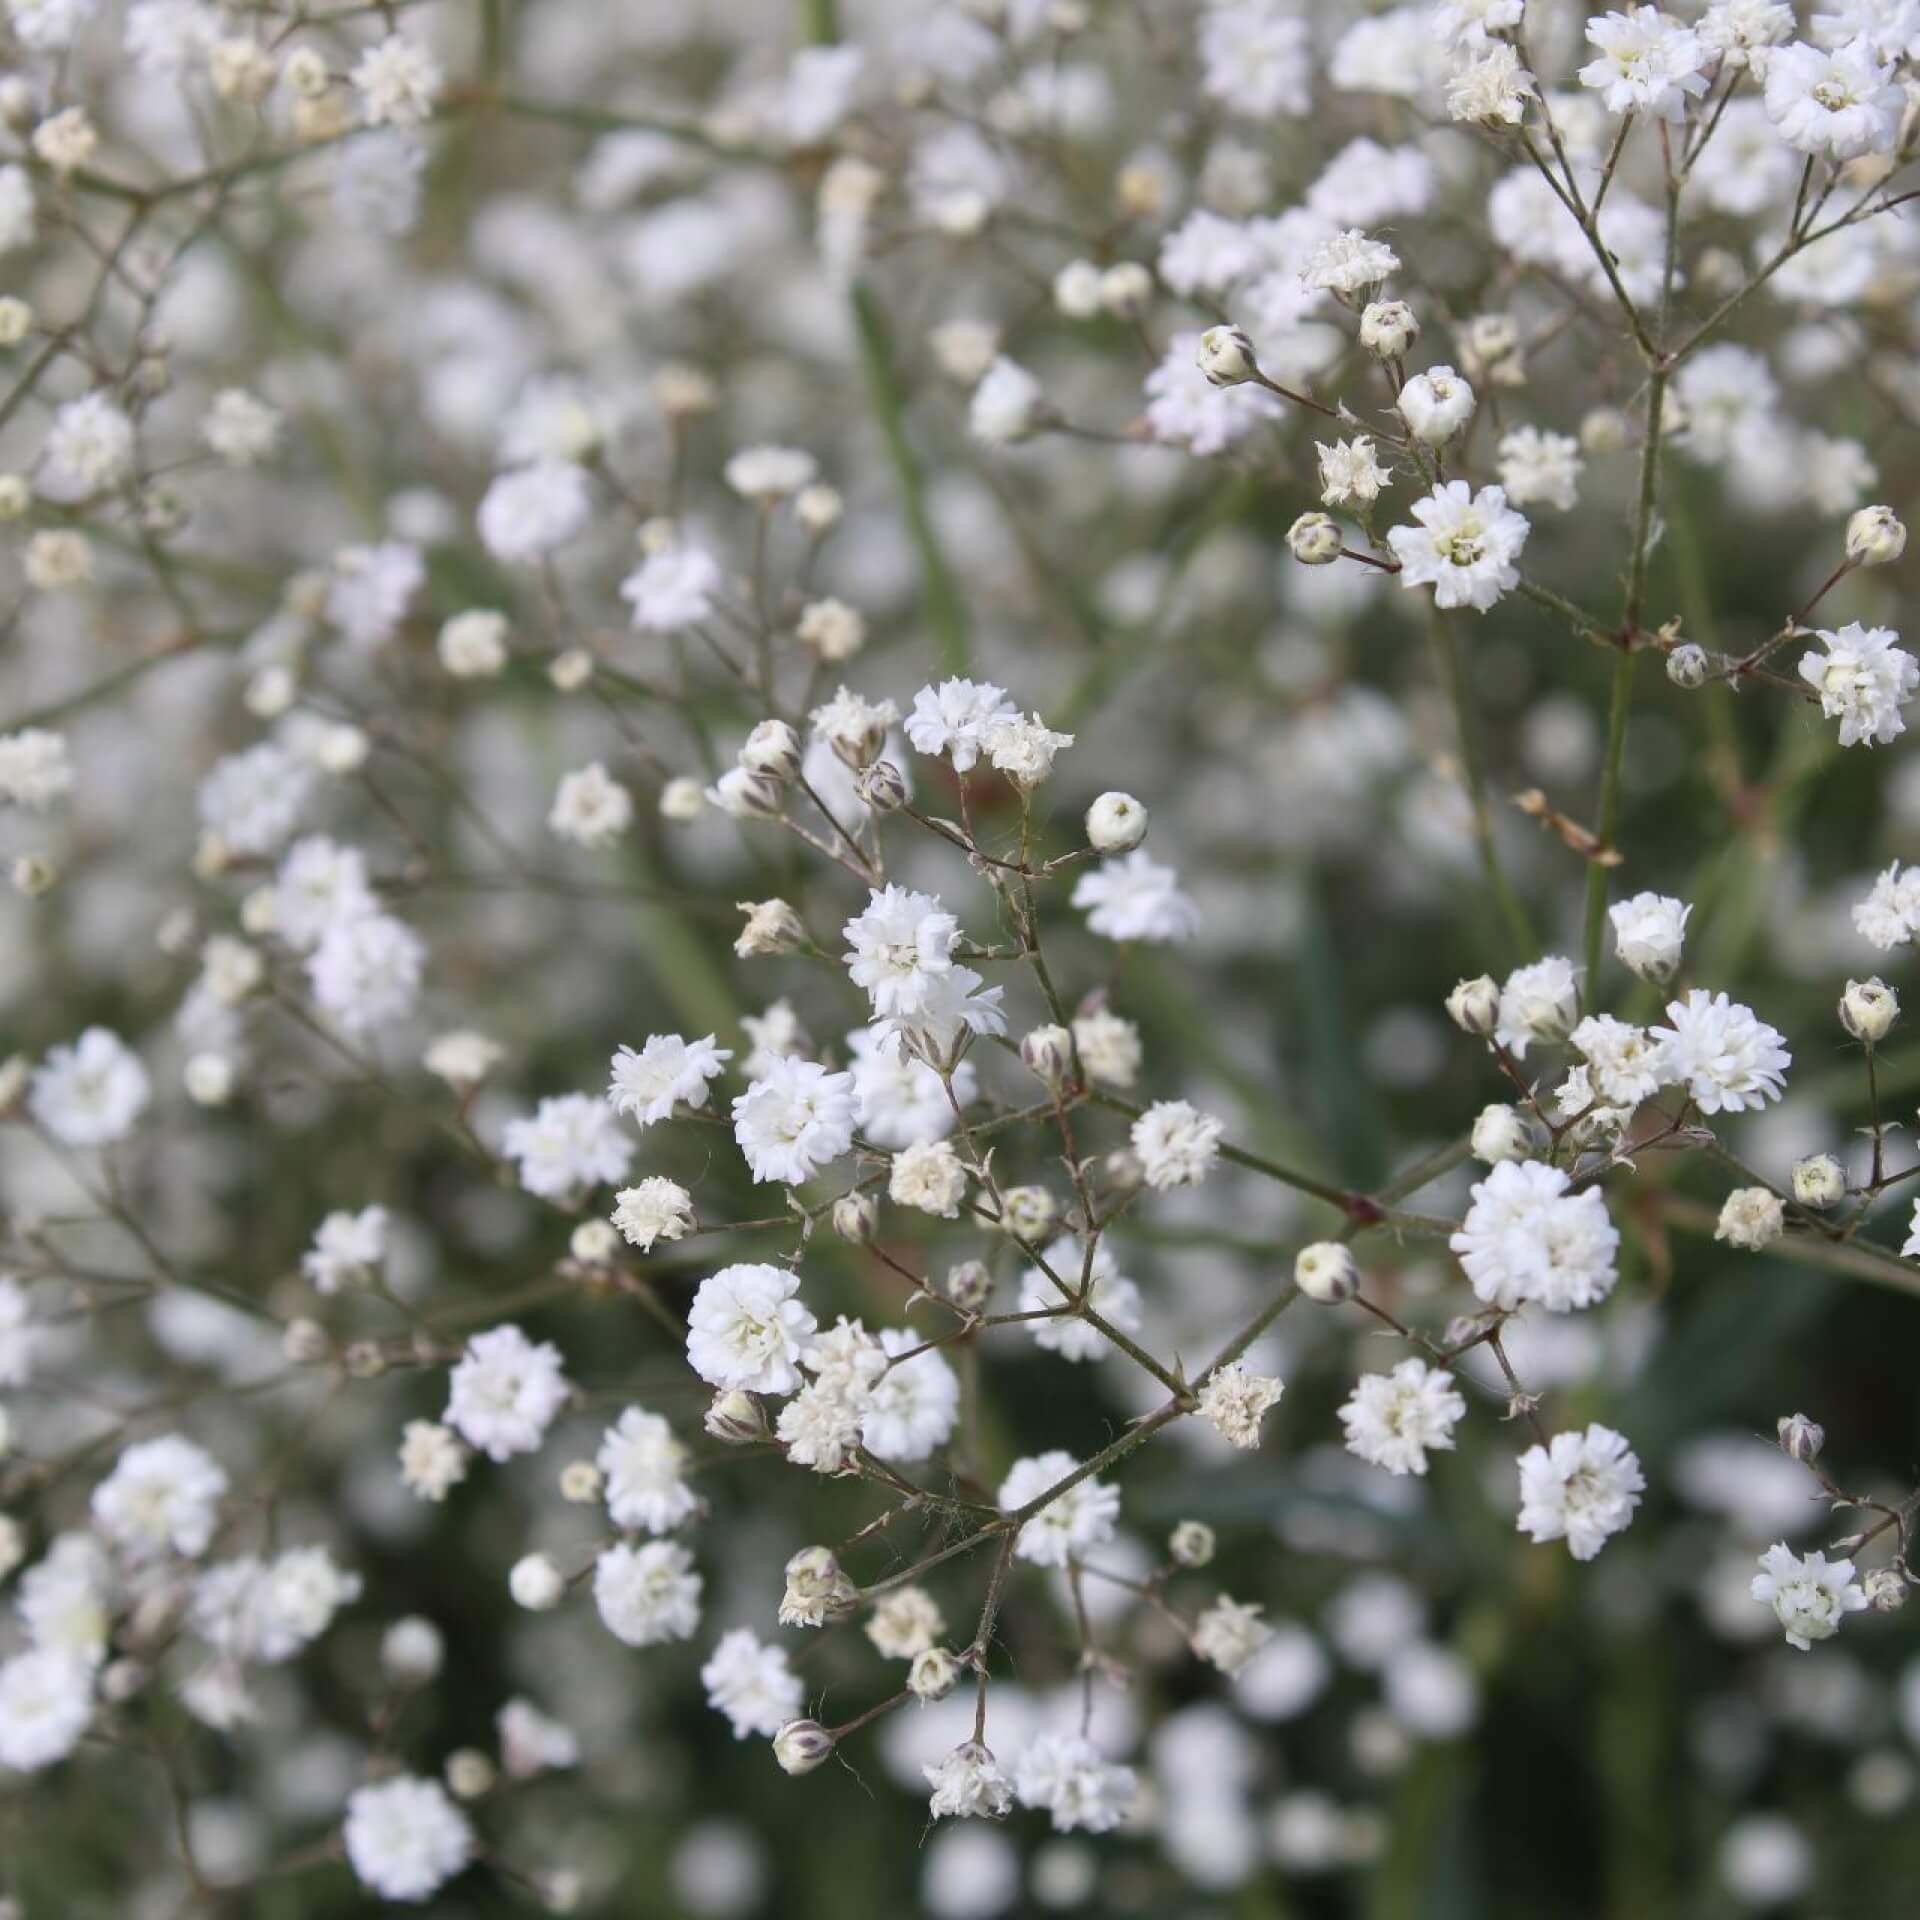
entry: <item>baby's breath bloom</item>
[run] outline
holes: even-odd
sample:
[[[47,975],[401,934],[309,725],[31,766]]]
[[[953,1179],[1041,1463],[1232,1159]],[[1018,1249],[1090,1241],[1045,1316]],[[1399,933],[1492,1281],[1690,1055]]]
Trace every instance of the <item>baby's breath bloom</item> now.
[[[1608,1538],[1628,1527],[1646,1484],[1636,1455],[1622,1435],[1596,1423],[1584,1430],[1557,1433],[1548,1444],[1529,1447],[1519,1461],[1521,1501],[1517,1528],[1538,1543],[1564,1538],[1575,1560],[1594,1559]]]

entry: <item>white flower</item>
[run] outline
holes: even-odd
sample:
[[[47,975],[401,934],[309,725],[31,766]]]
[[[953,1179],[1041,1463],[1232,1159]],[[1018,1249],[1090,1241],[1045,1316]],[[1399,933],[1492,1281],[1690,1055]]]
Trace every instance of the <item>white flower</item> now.
[[[923,687],[915,694],[912,711],[904,722],[907,738],[921,754],[946,755],[957,772],[971,771],[986,751],[990,728],[998,721],[1015,718],[1018,712],[1002,689],[989,683],[953,678],[932,687]]]
[[[1460,1228],[1448,1240],[1479,1299],[1508,1311],[1530,1300],[1558,1313],[1590,1306],[1606,1298],[1615,1284],[1618,1236],[1597,1186],[1573,1194],[1566,1172],[1540,1161],[1505,1161],[1469,1191],[1471,1203]]]
[[[1016,1542],[1016,1556],[1039,1566],[1060,1567],[1111,1540],[1120,1505],[1119,1491],[1085,1475],[1022,1524]],[[1078,1470],[1080,1464],[1069,1453],[1058,1449],[1016,1460],[998,1491],[998,1504],[1004,1512],[1019,1512]]]
[[[419,1903],[464,1870],[474,1856],[476,1842],[470,1825],[439,1782],[403,1774],[357,1789],[348,1799],[343,1839],[348,1861],[358,1879],[383,1899]]]
[[[617,1184],[629,1171],[635,1148],[604,1101],[586,1093],[544,1097],[533,1115],[508,1121],[501,1136],[504,1155],[518,1163],[519,1182],[530,1194],[565,1203],[592,1186]]]
[[[1578,484],[1583,465],[1578,441],[1571,437],[1524,426],[1504,434],[1497,449],[1500,478],[1508,500],[1519,507],[1541,501],[1564,512],[1576,506]]]
[[[975,389],[969,408],[969,428],[974,437],[989,445],[1010,445],[1029,438],[1047,422],[1051,411],[1040,383],[1025,369],[1002,354],[996,358]]]
[[[633,607],[633,625],[644,632],[673,633],[697,626],[713,614],[715,594],[721,583],[721,568],[709,553],[698,547],[678,547],[650,555],[622,583],[620,593]]]
[[[1273,1635],[1273,1629],[1260,1620],[1261,1606],[1236,1602],[1224,1594],[1199,1617],[1192,1630],[1191,1644],[1196,1654],[1229,1676],[1237,1674]]]
[[[920,1337],[907,1329],[886,1328],[878,1336],[889,1366],[873,1383],[861,1416],[861,1441],[877,1458],[895,1463],[923,1460],[950,1438],[959,1415],[960,1381],[938,1350],[915,1351],[924,1345]]]
[[[516,1454],[536,1451],[571,1394],[560,1353],[550,1342],[531,1343],[519,1327],[508,1322],[472,1336],[450,1375],[445,1421],[475,1448],[500,1463]]]
[[[1837,631],[1819,630],[1817,636],[1827,649],[1825,655],[1809,651],[1799,662],[1799,676],[1820,692],[1823,715],[1840,720],[1840,746],[1889,744],[1906,730],[1900,708],[1920,684],[1920,662],[1896,645],[1899,636],[1889,628],[1866,628],[1852,621]]]
[[[1538,90],[1534,75],[1522,62],[1514,47],[1504,42],[1490,44],[1485,51],[1455,67],[1446,83],[1446,107],[1452,120],[1493,127],[1513,127],[1522,124],[1528,100],[1537,97]]]
[[[1892,69],[1882,65],[1865,39],[1858,39],[1832,51],[1797,43],[1772,49],[1766,59],[1764,107],[1783,141],[1798,152],[1843,161],[1889,150],[1895,145],[1905,99]]]
[[[1686,925],[1693,908],[1680,900],[1644,891],[1609,907],[1617,957],[1633,973],[1658,985],[1676,973],[1683,953]]]
[[[284,422],[281,412],[243,388],[227,388],[216,393],[201,423],[201,436],[210,450],[229,466],[250,467],[268,458],[276,448]]]
[[[1400,260],[1390,247],[1357,229],[1346,229],[1332,235],[1311,249],[1300,274],[1306,288],[1348,296],[1377,287],[1400,268]]]
[[[561,777],[546,824],[556,836],[590,849],[608,846],[626,832],[634,815],[630,792],[609,776],[603,764],[596,761]]]
[[[97,1528],[132,1562],[148,1561],[170,1552],[192,1559],[205,1551],[213,1538],[219,1502],[228,1488],[228,1476],[208,1453],[181,1435],[169,1434],[128,1447],[119,1457],[110,1475],[94,1489],[89,1508]]]
[[[1108,860],[1079,878],[1070,901],[1074,907],[1087,910],[1089,930],[1112,940],[1153,943],[1186,941],[1199,929],[1199,910],[1179,887],[1177,871],[1156,862],[1141,849],[1119,858]]]
[[[1521,1060],[1534,1040],[1553,1044],[1565,1038],[1578,1017],[1579,995],[1577,976],[1571,963],[1563,956],[1551,955],[1511,972],[1501,987],[1494,1036],[1500,1045]]]
[[[1398,1363],[1389,1374],[1362,1374],[1338,1416],[1346,1432],[1346,1447],[1360,1458],[1397,1475],[1425,1475],[1428,1450],[1453,1450],[1453,1429],[1466,1412],[1466,1402],[1454,1388],[1452,1375],[1417,1358]]]
[[[398,541],[372,546],[350,546],[335,554],[325,605],[326,617],[353,646],[371,649],[386,643],[397,629],[413,596],[425,579],[425,565],[417,548]]]
[[[691,1194],[676,1182],[663,1176],[648,1176],[635,1186],[618,1190],[611,1221],[626,1241],[644,1253],[650,1250],[658,1240],[677,1241],[693,1229],[694,1209]]]
[[[1520,24],[1523,16],[1523,0],[1441,0],[1434,14],[1434,28],[1447,46],[1481,47],[1489,44],[1492,35],[1504,32]]]
[[[27,1385],[32,1376],[35,1340],[29,1294],[11,1274],[0,1273],[0,1388],[19,1388]]]
[[[1265,1413],[1278,1403],[1285,1389],[1279,1378],[1253,1374],[1237,1361],[1216,1369],[1198,1394],[1198,1411],[1233,1445],[1247,1450],[1259,1446],[1260,1430]]]
[[[605,1496],[609,1514],[617,1526],[657,1534],[672,1531],[699,1508],[698,1498],[683,1477],[691,1455],[662,1416],[629,1406],[604,1436],[594,1462],[605,1477]]]
[[[745,499],[764,506],[798,492],[815,478],[819,466],[813,455],[802,450],[773,446],[758,446],[740,450],[728,458],[722,474],[729,488]]]
[[[1784,1229],[1784,1210],[1780,1198],[1764,1187],[1754,1186],[1734,1190],[1728,1194],[1717,1221],[1714,1238],[1743,1250],[1760,1251],[1779,1239]]]
[[[1684,1001],[1669,1002],[1666,1009],[1672,1028],[1652,1028],[1652,1037],[1667,1042],[1667,1077],[1687,1088],[1690,1097],[1705,1115],[1753,1110],[1783,1096],[1785,1071],[1792,1061],[1779,1033],[1743,1006],[1730,1002],[1728,996],[1693,988]]]
[[[1095,1242],[1090,1261],[1080,1241],[1071,1235],[1060,1235],[1045,1250],[1046,1267],[1033,1266],[1024,1273],[1019,1303],[1020,1311],[1031,1313],[1067,1306],[1062,1284],[1078,1292],[1084,1281],[1091,1309],[1123,1333],[1136,1333],[1141,1325],[1139,1291],[1135,1282],[1120,1273],[1114,1256],[1106,1243]],[[1070,1312],[1057,1317],[1027,1322],[1036,1345],[1076,1364],[1097,1360],[1111,1349],[1105,1335],[1088,1321]]]
[[[414,1008],[425,960],[425,949],[416,935],[400,921],[383,914],[372,914],[328,926],[305,966],[316,1005],[349,1034],[359,1034],[406,1018]]]
[[[1442,445],[1465,427],[1477,407],[1473,387],[1450,366],[1437,365],[1406,380],[1394,404],[1416,438],[1433,445]],[[1464,483],[1454,483],[1463,501],[1468,493]]]
[[[1004,1817],[1012,1805],[1012,1788],[992,1753],[977,1741],[968,1741],[936,1762],[923,1765],[922,1772],[933,1789],[928,1806],[933,1817]]]
[[[79,1147],[108,1145],[126,1137],[149,1101],[151,1084],[142,1063],[113,1032],[103,1027],[87,1028],[71,1046],[55,1046],[32,1078],[28,1106],[35,1121],[62,1144]]]
[[[1203,1181],[1218,1158],[1224,1123],[1182,1101],[1161,1101],[1151,1105],[1134,1123],[1129,1134],[1133,1147],[1139,1155],[1147,1185],[1159,1191]]]
[[[894,1156],[889,1175],[888,1196],[894,1203],[946,1219],[956,1218],[967,1188],[968,1172],[947,1139],[911,1144]]]
[[[1005,990],[1002,986],[985,987],[978,971],[956,964],[945,972],[930,975],[925,1003],[918,1013],[888,1017],[873,1028],[882,1049],[915,1055],[945,1071],[958,1072],[960,1051],[969,1036],[1004,1033],[1007,1022],[999,1006]]]
[[[439,64],[425,48],[396,31],[365,50],[347,76],[360,98],[364,120],[369,126],[418,124],[429,118],[445,78]]]
[[[1332,506],[1352,504],[1370,505],[1390,479],[1389,473],[1377,465],[1373,440],[1363,434],[1348,441],[1317,444],[1316,451],[1323,505]]]
[[[728,1718],[736,1740],[755,1735],[771,1738],[781,1726],[801,1713],[804,1695],[801,1679],[789,1668],[787,1652],[780,1647],[763,1643],[750,1629],[736,1628],[723,1635],[699,1673],[710,1705]]]
[[[129,416],[102,393],[96,392],[65,404],[57,412],[43,448],[37,475],[38,492],[57,502],[77,502],[115,486],[132,474],[136,449],[133,424]]]
[[[706,1106],[709,1082],[719,1076],[733,1051],[717,1047],[714,1033],[689,1042],[677,1034],[650,1035],[639,1052],[622,1045],[613,1057],[607,1099],[616,1112],[633,1118],[645,1128],[669,1118],[677,1104],[697,1110]]]
[[[52,802],[70,792],[75,778],[64,735],[45,729],[31,728],[0,736],[0,804],[13,804],[34,812],[44,811]]]
[[[72,1654],[48,1649],[34,1649],[0,1663],[0,1767],[22,1773],[39,1771],[65,1758],[78,1745],[93,1712],[93,1672],[88,1663]]]
[[[1387,541],[1401,565],[1401,587],[1434,586],[1436,605],[1444,609],[1467,607],[1484,612],[1520,583],[1516,561],[1530,532],[1527,520],[1507,506],[1504,489],[1492,485],[1474,493],[1465,481],[1450,481],[1412,505],[1410,511],[1418,526],[1389,529]]]
[[[1827,1639],[1838,1633],[1844,1614],[1868,1607],[1866,1590],[1854,1581],[1854,1563],[1846,1558],[1829,1563],[1822,1552],[1814,1551],[1802,1557],[1783,1544],[1775,1544],[1759,1557],[1762,1571],[1753,1578],[1750,1589],[1753,1599],[1772,1606],[1784,1630],[1788,1644],[1800,1650],[1810,1650],[1813,1641]]]
[[[785,1057],[770,1062],[765,1076],[732,1102],[734,1136],[756,1181],[799,1185],[846,1152],[852,1144],[854,1128],[854,1084],[849,1072],[830,1072],[815,1062]]]
[[[1022,716],[1016,712],[994,719],[987,728],[988,753],[994,767],[1007,775],[1022,791],[1030,791],[1050,777],[1056,755],[1073,744],[1074,736],[1049,730],[1037,716]]]
[[[332,1294],[344,1286],[364,1285],[377,1272],[386,1257],[388,1209],[374,1205],[355,1213],[339,1209],[326,1215],[316,1231],[313,1246],[301,1257],[302,1272],[322,1294]]]
[[[953,1072],[953,1103],[938,1072],[900,1046],[883,1044],[883,1029],[863,1027],[847,1034],[858,1127],[863,1137],[883,1148],[896,1150],[946,1136],[955,1124],[954,1102],[964,1109],[974,1097],[977,1077],[970,1062],[961,1062]]]
[[[1909,943],[1920,929],[1920,866],[1901,868],[1897,862],[1877,877],[1868,898],[1850,909],[1854,927],[1873,945],[1884,950]]]
[[[378,902],[367,875],[364,858],[357,850],[341,846],[321,835],[297,840],[281,862],[273,888],[272,929],[297,952],[311,951],[333,927],[377,914]]]
[[[1608,109],[1616,113],[1644,112],[1672,122],[1683,119],[1689,100],[1707,91],[1706,52],[1694,31],[1665,16],[1654,6],[1642,5],[1589,20],[1584,33],[1600,55],[1577,73],[1583,85],[1600,93]]]
[[[604,1550],[596,1560],[593,1589],[597,1612],[610,1631],[628,1646],[641,1647],[690,1638],[698,1628],[702,1579],[695,1570],[691,1553],[676,1543],[656,1540],[638,1548],[622,1543]]]
[[[545,462],[502,473],[491,483],[477,510],[477,527],[488,552],[506,564],[532,564],[578,535],[588,523],[593,503],[587,471],[574,463]]]
[[[797,1363],[805,1341],[818,1323],[797,1298],[799,1280],[791,1270],[764,1264],[742,1263],[723,1268],[700,1283],[688,1315],[688,1359],[696,1374],[716,1387],[766,1393],[789,1393],[801,1384]]]
[[[416,1420],[408,1422],[403,1430],[400,1458],[402,1484],[418,1498],[436,1503],[445,1499],[451,1488],[465,1479],[471,1462],[468,1451],[447,1427],[430,1421]]]
[[[1645,1030],[1604,1014],[1585,1017],[1568,1036],[1570,1045],[1583,1056],[1594,1088],[1604,1103],[1630,1109],[1646,1099],[1669,1080],[1665,1051]]]
[[[579,1743],[573,1732],[562,1722],[544,1714],[523,1698],[510,1699],[495,1716],[504,1772],[512,1779],[528,1779],[548,1770],[571,1768],[579,1763]]]
[[[1024,1807],[1047,1810],[1055,1832],[1085,1831],[1100,1833],[1111,1831],[1124,1821],[1133,1807],[1139,1783],[1133,1769],[1109,1761],[1086,1737],[1069,1731],[1040,1734],[1015,1761],[1012,1779],[1014,1793]]]
[[[1282,0],[1210,0],[1198,28],[1203,90],[1235,113],[1263,122],[1306,115],[1311,109],[1312,53],[1308,22]]]
[[[942,910],[937,897],[891,885],[871,890],[868,908],[842,927],[851,950],[843,956],[853,983],[869,993],[877,1017],[921,1012],[932,989],[932,977],[952,968],[952,945],[960,930],[954,916]]]
[[[1134,1085],[1144,1056],[1137,1025],[1103,1009],[1076,1018],[1072,1023],[1074,1045],[1082,1067],[1089,1079],[1124,1089]]]
[[[1609,1537],[1629,1526],[1646,1483],[1637,1458],[1622,1434],[1592,1423],[1585,1430],[1557,1433],[1548,1445],[1530,1447],[1519,1461],[1521,1500],[1517,1528],[1539,1543],[1564,1537],[1575,1560],[1594,1559]]]

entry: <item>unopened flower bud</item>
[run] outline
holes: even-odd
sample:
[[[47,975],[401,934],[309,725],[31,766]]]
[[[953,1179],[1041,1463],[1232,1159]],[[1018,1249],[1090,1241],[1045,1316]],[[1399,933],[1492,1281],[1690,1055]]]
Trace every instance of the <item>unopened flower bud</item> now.
[[[795,729],[785,720],[771,718],[762,721],[753,728],[738,756],[740,766],[751,772],[766,774],[783,782],[792,780],[800,771],[802,756],[800,739]]]
[[[1696,690],[1705,684],[1710,664],[1704,649],[1692,642],[1685,642],[1669,650],[1666,662],[1667,676],[1672,683],[1685,690]]]
[[[1191,1569],[1203,1568],[1213,1560],[1216,1550],[1216,1536],[1213,1528],[1200,1521],[1188,1519],[1178,1522],[1169,1539],[1169,1555],[1178,1565]]]
[[[0,297],[0,348],[10,348],[19,344],[27,335],[33,324],[33,310],[27,302],[15,296]]]
[[[851,1612],[858,1603],[857,1589],[842,1569],[832,1549],[821,1544],[802,1549],[788,1560],[785,1571],[786,1582],[777,1617],[781,1625],[820,1627]]]
[[[620,1236],[608,1221],[596,1219],[580,1223],[570,1234],[569,1250],[573,1259],[586,1266],[601,1267],[612,1262],[620,1245]]]
[[[1796,1461],[1810,1463],[1817,1459],[1824,1446],[1825,1436],[1823,1428],[1803,1414],[1796,1413],[1779,1418],[1777,1425],[1778,1442],[1783,1451]]]
[[[445,1764],[445,1775],[449,1789],[455,1797],[464,1801],[472,1801],[483,1797],[493,1786],[496,1771],[487,1755],[475,1748],[460,1748],[450,1754]]]
[[[837,489],[825,483],[815,483],[804,488],[795,496],[793,504],[794,517],[803,529],[816,536],[826,533],[839,521],[844,511],[844,499]]]
[[[1234,326],[1223,325],[1210,328],[1201,334],[1198,345],[1197,363],[1208,381],[1216,387],[1227,387],[1245,383],[1256,378],[1258,371],[1251,340],[1244,330]]]
[[[1310,511],[1299,516],[1292,524],[1286,536],[1288,546],[1297,562],[1308,565],[1330,564],[1339,558],[1343,547],[1343,536],[1336,522],[1324,512]]]
[[[683,824],[699,817],[706,807],[701,782],[689,776],[678,776],[666,782],[660,793],[659,810],[663,818],[677,824]]]
[[[900,769],[890,761],[882,759],[873,762],[856,774],[855,785],[857,795],[878,813],[890,813],[902,807],[908,797],[905,779]]]
[[[1085,820],[1090,846],[1104,854],[1124,853],[1140,845],[1147,833],[1149,817],[1147,808],[1131,795],[1123,792],[1113,791],[1101,795],[1089,808]]]
[[[991,1292],[991,1276],[985,1264],[975,1259],[958,1263],[949,1269],[945,1281],[946,1297],[964,1312],[975,1313],[983,1307]]]
[[[741,1389],[732,1389],[718,1393],[708,1407],[702,1423],[708,1435],[727,1444],[744,1445],[764,1440],[769,1432],[763,1409],[753,1395]]]
[[[1588,412],[1581,421],[1579,435],[1582,450],[1589,455],[1602,455],[1618,452],[1628,445],[1631,435],[1630,423],[1624,413],[1614,407],[1599,407]]]
[[[378,1342],[370,1339],[352,1342],[346,1349],[343,1358],[348,1375],[356,1379],[370,1379],[382,1376],[388,1369],[387,1356]]]
[[[1846,1189],[1845,1173],[1840,1163],[1832,1154],[1820,1154],[1802,1159],[1794,1164],[1791,1176],[1792,1192],[1797,1203],[1812,1208],[1832,1207],[1844,1196]]]
[[[872,1239],[878,1223],[878,1207],[871,1194],[863,1191],[845,1193],[834,1203],[831,1214],[831,1224],[836,1235],[852,1244],[865,1244]]]
[[[1403,357],[1420,332],[1417,319],[1407,304],[1398,300],[1370,302],[1362,311],[1359,328],[1360,342],[1367,351],[1382,359],[1397,359]]]
[[[909,1669],[907,1687],[922,1704],[944,1698],[958,1682],[962,1669],[958,1658],[945,1647],[935,1646],[925,1649],[914,1657]]]
[[[1121,262],[1107,269],[1102,276],[1100,285],[1101,305],[1115,317],[1131,320],[1141,318],[1150,306],[1154,291],[1153,275],[1145,266],[1136,262]]]
[[[1902,1574],[1890,1566],[1869,1571],[1862,1583],[1869,1605],[1874,1611],[1891,1612],[1903,1607],[1907,1599],[1907,1583]]]
[[[1326,1241],[1309,1244],[1295,1257],[1294,1284],[1309,1298],[1324,1304],[1333,1304],[1353,1299],[1358,1290],[1359,1278],[1357,1264],[1350,1248],[1339,1242]]]
[[[1021,1185],[1004,1189],[1001,1194],[1002,1208],[1000,1222],[1004,1230],[1021,1240],[1035,1242],[1048,1232],[1057,1217],[1058,1205],[1052,1193],[1039,1185]]]
[[[332,1351],[331,1343],[323,1327],[315,1320],[302,1317],[289,1322],[283,1330],[282,1341],[283,1357],[293,1366],[314,1366],[323,1364],[330,1359]]]
[[[1841,1023],[1850,1035],[1868,1045],[1873,1045],[1885,1037],[1899,1015],[1899,1002],[1893,990],[1875,976],[1865,981],[1848,980],[1838,1008]]]
[[[565,1592],[565,1577],[547,1555],[536,1553],[525,1556],[514,1564],[509,1574],[509,1591],[516,1604],[530,1611],[545,1611],[557,1606]]]
[[[102,1696],[111,1704],[122,1705],[133,1699],[144,1689],[151,1677],[151,1669],[145,1662],[132,1658],[123,1658],[112,1661],[101,1674],[99,1685]]]
[[[777,775],[738,765],[721,774],[707,796],[724,812],[737,819],[777,819],[785,812],[785,784]]]
[[[433,1622],[420,1615],[408,1615],[394,1621],[382,1636],[380,1647],[381,1665],[389,1679],[402,1686],[421,1686],[435,1678],[443,1666],[445,1650],[444,1636]]]
[[[1065,1028],[1055,1025],[1043,1025],[1028,1032],[1020,1041],[1020,1052],[1024,1065],[1050,1088],[1057,1088],[1065,1083],[1072,1073],[1073,1051],[1071,1035]]]
[[[776,1760],[785,1773],[796,1776],[810,1773],[826,1761],[834,1751],[835,1742],[831,1733],[813,1719],[795,1719],[781,1726],[774,1737],[773,1748]]]
[[[559,1488],[562,1498],[572,1504],[587,1505],[599,1500],[604,1488],[604,1477],[599,1467],[591,1460],[580,1459],[568,1462],[559,1475]]]
[[[1484,975],[1460,981],[1448,996],[1445,1005],[1450,1018],[1465,1032],[1481,1036],[1491,1035],[1498,1023],[1500,992],[1498,985],[1490,976]]]
[[[1473,1156],[1489,1165],[1511,1160],[1523,1160],[1530,1157],[1533,1149],[1533,1130],[1523,1115],[1511,1105],[1495,1102],[1483,1109],[1475,1121],[1471,1133],[1470,1145]]]
[[[583,648],[569,648],[554,656],[547,669],[550,682],[558,692],[569,693],[579,691],[592,678],[595,663],[590,652]]]
[[[59,870],[53,861],[42,853],[29,852],[18,855],[10,865],[10,878],[15,891],[25,898],[38,898],[50,891],[59,879]]]
[[[1885,505],[1871,505],[1858,510],[1849,519],[1845,537],[1846,558],[1856,566],[1872,566],[1890,563],[1902,555],[1907,539],[1907,529],[1891,508]]]

